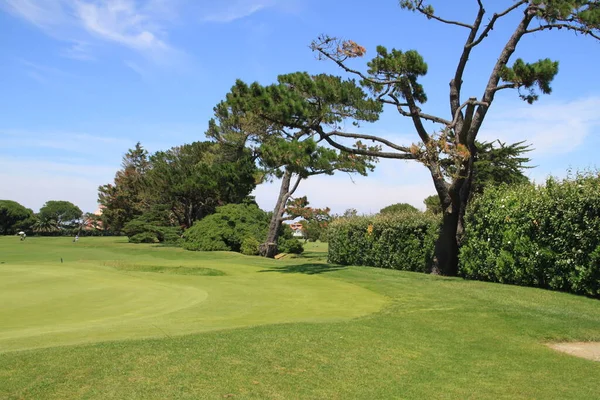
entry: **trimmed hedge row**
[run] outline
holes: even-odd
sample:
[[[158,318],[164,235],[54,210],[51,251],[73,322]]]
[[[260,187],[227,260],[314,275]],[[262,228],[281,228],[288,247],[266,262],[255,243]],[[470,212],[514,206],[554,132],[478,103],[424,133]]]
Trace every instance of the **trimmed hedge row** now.
[[[411,271],[427,272],[431,264],[435,242],[439,228],[439,217],[428,213],[402,212],[397,214],[360,217],[341,218],[336,220],[330,225],[328,234],[329,242],[328,262],[344,265],[359,265]]]
[[[600,297],[600,175],[587,173],[574,176],[564,180],[549,179],[544,187],[528,186],[489,188],[470,205],[466,217],[466,233],[460,255],[460,273],[464,278],[545,288],[596,297]]]

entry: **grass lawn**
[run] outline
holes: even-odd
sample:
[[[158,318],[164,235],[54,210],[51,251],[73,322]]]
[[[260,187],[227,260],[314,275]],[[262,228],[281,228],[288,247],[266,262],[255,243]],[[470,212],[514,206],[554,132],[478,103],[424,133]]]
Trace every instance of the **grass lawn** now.
[[[600,363],[558,353],[544,345],[548,342],[600,340],[600,301],[541,290],[378,269],[327,265],[324,260],[326,245],[312,243],[303,257],[274,261],[228,253],[193,253],[174,248],[127,244],[123,238],[82,238],[75,244],[68,238],[29,238],[22,243],[15,237],[0,237],[0,399],[59,399],[82,398],[113,399],[247,399],[395,399],[399,398],[498,399],[600,399]]]

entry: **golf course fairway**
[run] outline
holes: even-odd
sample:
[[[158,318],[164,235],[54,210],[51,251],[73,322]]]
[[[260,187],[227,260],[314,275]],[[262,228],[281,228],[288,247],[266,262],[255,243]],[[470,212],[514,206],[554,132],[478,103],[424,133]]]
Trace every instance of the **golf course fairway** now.
[[[0,238],[0,352],[106,341],[175,336],[213,330],[293,322],[322,322],[349,319],[377,312],[387,303],[385,297],[357,285],[320,275],[275,273],[270,267],[286,266],[286,261],[267,260],[230,253],[198,253],[149,245],[129,245],[124,238],[84,238],[75,244],[68,238],[29,238],[23,242],[13,237]]]

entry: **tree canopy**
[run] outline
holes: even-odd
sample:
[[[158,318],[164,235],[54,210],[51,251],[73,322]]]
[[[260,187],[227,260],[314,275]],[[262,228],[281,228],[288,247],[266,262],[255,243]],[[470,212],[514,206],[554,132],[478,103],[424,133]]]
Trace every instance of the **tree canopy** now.
[[[12,200],[0,200],[0,235],[10,235],[16,233],[23,228],[20,224],[32,218],[33,216],[33,211]]]
[[[133,236],[143,234],[146,241],[154,237],[159,241],[163,240],[162,230],[167,227],[188,228],[196,221],[214,212],[217,207],[225,204],[242,202],[256,186],[256,167],[249,151],[243,148],[234,152],[218,143],[210,142],[193,142],[149,155],[139,142],[123,156],[122,170],[117,172],[113,184],[102,185],[99,189],[99,201],[103,208],[103,218],[112,232],[135,232]],[[153,228],[143,233],[140,228],[153,226]]]
[[[121,169],[115,174],[114,183],[100,186],[98,190],[98,202],[103,208],[102,218],[107,228],[114,232],[120,232],[127,222],[142,214],[147,205],[144,200],[145,182],[145,175],[150,166],[148,156],[148,152],[138,141],[134,148],[128,150],[122,160]]]
[[[383,208],[378,212],[381,214],[394,214],[402,212],[420,212],[420,210],[413,206],[407,203],[397,203]]]
[[[264,180],[270,177],[281,178],[280,192],[274,210],[262,254],[270,257],[276,255],[278,234],[283,220],[295,218],[291,215],[285,215],[286,206],[302,181],[312,176],[324,174],[331,175],[337,171],[366,175],[374,167],[375,157],[350,154],[320,143],[320,132],[329,127],[335,127],[345,123],[371,122],[377,120],[381,107],[380,103],[369,99],[366,94],[355,82],[324,74],[311,76],[303,71],[279,76],[277,83],[266,86],[255,83],[250,85],[238,80],[227,95],[225,100],[215,107],[215,117],[210,123],[208,135],[221,143],[240,146],[248,146],[261,167]]]
[[[37,227],[43,229],[38,229],[38,232],[42,232],[49,233],[54,232],[67,233],[71,233],[79,228],[83,213],[79,207],[68,201],[59,201],[53,200],[45,203],[40,209],[38,216],[38,220]]]
[[[239,203],[250,194],[256,185],[255,180],[256,168],[249,152],[243,150],[237,154],[230,154],[223,152],[218,144],[210,142],[196,142],[157,152],[150,157],[150,166],[147,176],[148,195],[155,204],[167,204],[181,227],[190,228],[194,222],[214,212],[216,207],[231,203]]]

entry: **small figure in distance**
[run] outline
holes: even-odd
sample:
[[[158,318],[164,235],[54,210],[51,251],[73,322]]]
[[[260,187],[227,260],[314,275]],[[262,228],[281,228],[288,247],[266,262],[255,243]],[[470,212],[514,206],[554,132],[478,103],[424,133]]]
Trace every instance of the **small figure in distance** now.
[[[73,240],[74,243],[78,242],[79,238],[79,237],[77,234]]]

